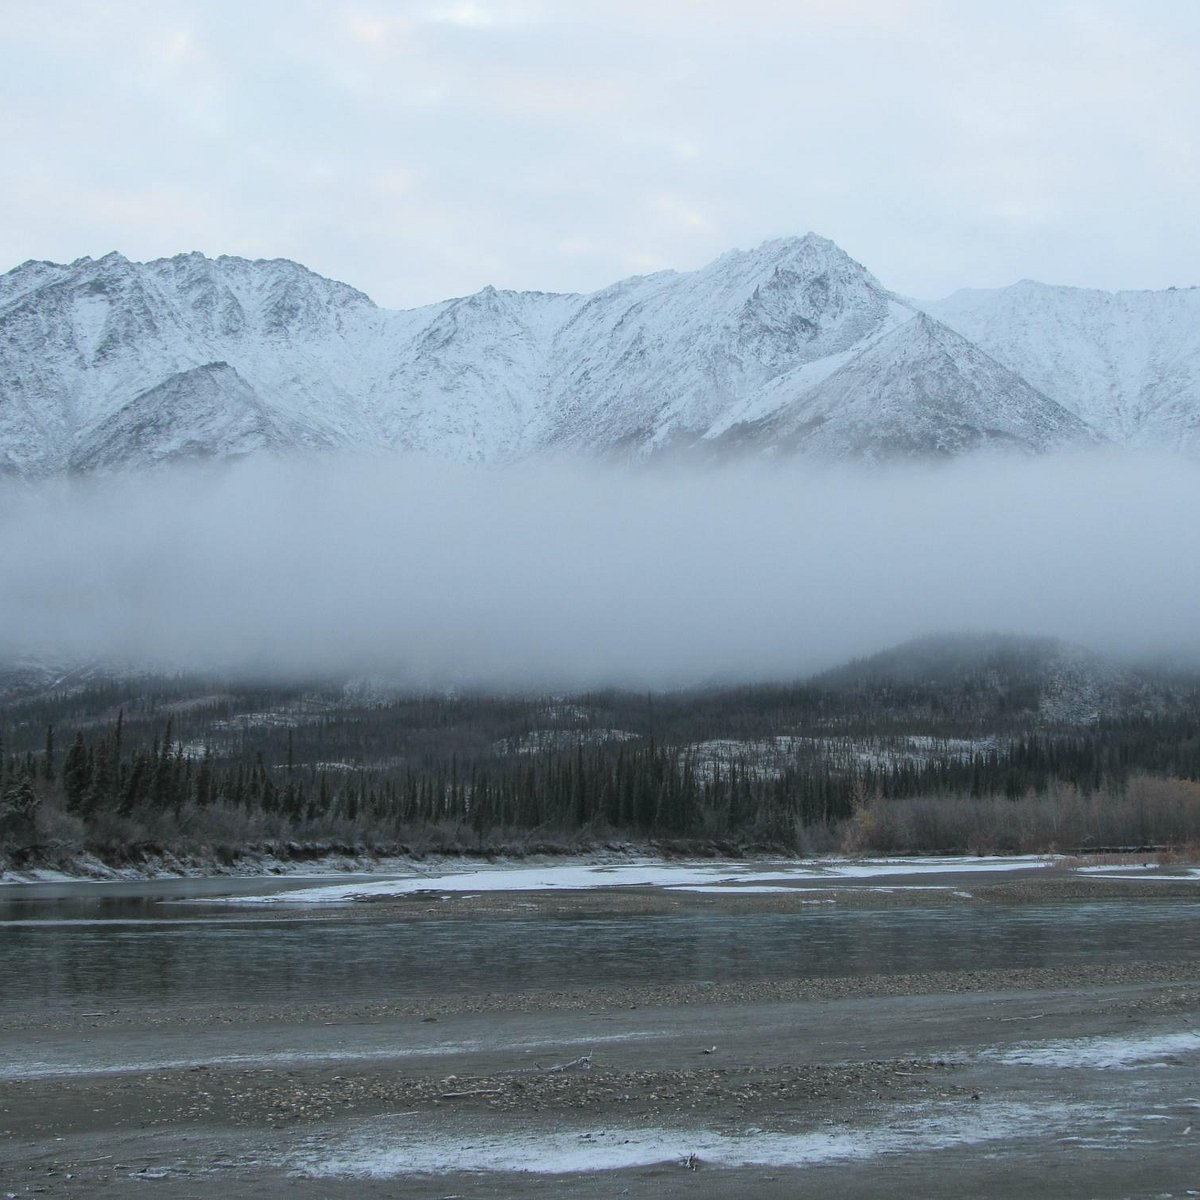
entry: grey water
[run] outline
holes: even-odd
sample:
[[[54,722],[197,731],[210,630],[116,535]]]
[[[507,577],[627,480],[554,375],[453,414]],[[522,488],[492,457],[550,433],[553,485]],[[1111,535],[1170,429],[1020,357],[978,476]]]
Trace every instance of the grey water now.
[[[528,918],[406,919],[368,913],[270,916],[222,911],[177,901],[212,890],[197,880],[168,884],[55,886],[50,895],[24,892],[0,895],[0,1014],[44,1010],[110,1010],[145,1004],[319,1003],[332,1000],[396,1001],[408,998],[595,986],[656,985],[972,969],[1019,968],[1200,959],[1200,901],[1111,899],[1040,904],[866,909],[817,906],[790,913],[731,914],[714,909],[678,915],[557,917],[533,913]],[[223,880],[222,891],[252,890],[254,885]]]

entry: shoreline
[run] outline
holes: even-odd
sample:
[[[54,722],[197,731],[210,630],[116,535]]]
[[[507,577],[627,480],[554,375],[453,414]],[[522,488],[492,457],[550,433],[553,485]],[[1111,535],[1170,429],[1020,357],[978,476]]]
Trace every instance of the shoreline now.
[[[426,889],[335,903],[201,904],[176,880],[8,886],[3,897],[19,918],[21,897],[50,893],[45,925],[52,928],[61,896],[85,899],[65,914],[118,938],[174,921],[268,944],[296,923],[336,922],[325,939],[391,930],[438,947],[475,944],[461,922],[529,921],[504,930],[522,940],[542,930],[652,917],[713,915],[731,940],[751,913],[810,913],[819,926],[840,907],[912,910],[887,919],[936,932],[953,905],[979,908],[965,919],[989,928],[1004,906],[1029,909],[1053,935],[1065,902],[1162,902],[1145,919],[1174,921],[1186,938],[1099,943],[1085,959],[1032,965],[974,949],[915,958],[838,960],[822,975],[815,959],[789,958],[778,977],[724,967],[683,981],[592,972],[573,985],[560,973],[502,975],[462,989],[430,961],[432,984],[359,990],[333,975],[310,990],[230,987],[207,998],[181,985],[160,995],[102,987],[13,1005],[0,1019],[0,1170],[14,1195],[121,1200],[152,1180],[170,1200],[217,1200],[234,1193],[276,1200],[427,1200],[430,1195],[488,1196],[494,1200],[601,1200],[621,1192],[666,1198],[780,1200],[807,1193],[866,1200],[884,1189],[936,1199],[1044,1194],[1092,1200],[1181,1192],[1188,1182],[1184,1146],[1196,1113],[1194,1081],[1200,1046],[1200,967],[1192,914],[1200,899],[1195,869],[1170,880],[1127,863],[1021,859],[864,860],[803,860],[858,873],[841,877],[814,872],[773,890],[662,886],[699,870],[676,859],[642,871],[660,882],[612,886],[631,870],[630,856],[522,863],[534,882],[573,873],[611,882],[587,889],[471,891],[479,863],[424,861],[419,882],[458,881],[461,891]],[[779,857],[728,864],[741,881],[779,873]],[[122,883],[142,899],[113,918],[105,908]],[[37,937],[38,910],[12,922],[19,938]],[[1063,1177],[1063,1144],[1087,1146]],[[498,883],[514,865],[491,863]]]
[[[1200,1001],[1196,962],[1086,970],[947,971],[925,976],[831,980],[829,988],[735,983],[650,999],[641,988],[589,989],[563,1005],[553,993],[509,993],[502,1006],[369,1012],[348,1002],[303,1013],[233,1012],[221,1006],[198,1007],[193,1021],[158,1023],[142,1010],[99,1022],[84,1013],[51,1027],[0,1030],[0,1040],[32,1056],[75,1032],[103,1043],[130,1068],[27,1075],[4,1084],[9,1167],[38,1192],[64,1197],[121,1197],[149,1178],[175,1200],[216,1200],[233,1188],[245,1194],[327,1200],[465,1194],[502,1198],[611,1196],[627,1185],[643,1195],[786,1197],[815,1188],[815,1194],[876,1195],[885,1178],[912,1196],[1027,1195],[1062,1160],[1063,1138],[1093,1147],[1056,1196],[1128,1197],[1131,1179],[1177,1190],[1188,1172],[1178,1150],[1193,1113],[1194,1020]],[[1010,1193],[994,1174],[989,1146],[1008,1151],[1014,1176]],[[810,1153],[845,1138],[852,1152]],[[906,1133],[889,1141],[881,1132],[898,1125]]]
[[[347,876],[441,877],[467,873],[546,868],[658,865],[667,868],[689,866],[752,870],[782,864],[823,869],[858,864],[895,864],[897,876],[931,862],[1004,870],[1007,864],[1026,863],[1032,870],[1050,867],[1158,869],[1157,876],[1200,867],[1196,858],[1157,850],[1110,851],[1084,854],[1042,853],[981,855],[938,852],[887,855],[803,854],[772,850],[734,852],[706,844],[664,847],[656,844],[613,843],[589,850],[415,854],[373,854],[368,852],[332,851],[318,855],[283,856],[273,853],[250,853],[229,863],[215,856],[193,856],[164,853],[147,856],[138,863],[111,863],[92,853],[81,853],[54,863],[16,868],[0,860],[0,888],[19,888],[25,885],[96,883],[145,883],[193,880],[285,880]]]
[[[460,864],[479,865],[565,861],[601,864],[655,856],[650,847],[632,846],[591,851],[534,852],[520,856],[512,852],[483,852],[479,854],[376,854],[362,849],[332,850],[318,854],[280,855],[273,850],[250,851],[231,862],[215,855],[194,855],[165,852],[145,855],[139,863],[110,863],[95,853],[78,853],[64,859],[55,859],[53,864],[15,868],[10,865],[0,868],[0,886],[55,883],[130,883],[198,879],[258,879],[355,875],[413,875],[423,873],[422,868]]]
[[[1008,855],[938,850],[898,853],[806,853],[779,846],[747,846],[702,840],[671,840],[634,841],[617,840],[576,843],[538,842],[523,846],[501,844],[476,851],[453,849],[414,851],[402,846],[373,850],[363,846],[312,845],[267,843],[246,847],[235,856],[207,851],[175,852],[165,847],[135,848],[107,854],[98,851],[42,852],[16,867],[0,847],[0,886],[82,882],[146,882],[210,878],[257,879],[342,875],[421,875],[436,870],[450,871],[554,864],[571,865],[715,863],[723,864],[896,862],[915,863],[932,860],[1002,863],[1016,860],[1141,865],[1200,865],[1196,847],[1172,848],[1167,846],[1031,851]]]

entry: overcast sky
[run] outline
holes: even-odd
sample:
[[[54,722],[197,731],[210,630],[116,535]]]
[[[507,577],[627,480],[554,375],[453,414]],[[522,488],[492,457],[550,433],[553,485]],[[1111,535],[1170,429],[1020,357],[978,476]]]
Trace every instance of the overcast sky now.
[[[1200,284],[1200,4],[1192,0],[462,0],[107,0],[0,0],[0,271],[31,257],[64,260],[116,250],[140,259],[191,250],[293,259],[361,288],[388,307],[419,304],[485,286],[588,291],[635,272],[699,266],[729,248],[811,229],[833,238],[892,288],[921,298],[1028,278],[1105,288]]]

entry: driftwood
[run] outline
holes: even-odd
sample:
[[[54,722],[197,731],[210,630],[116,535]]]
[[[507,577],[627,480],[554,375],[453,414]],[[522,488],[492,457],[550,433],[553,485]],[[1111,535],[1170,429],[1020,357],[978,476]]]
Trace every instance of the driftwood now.
[[[573,1070],[587,1071],[591,1069],[592,1055],[584,1055],[568,1062],[544,1067],[539,1064],[535,1064],[537,1070],[546,1073],[562,1073]]]

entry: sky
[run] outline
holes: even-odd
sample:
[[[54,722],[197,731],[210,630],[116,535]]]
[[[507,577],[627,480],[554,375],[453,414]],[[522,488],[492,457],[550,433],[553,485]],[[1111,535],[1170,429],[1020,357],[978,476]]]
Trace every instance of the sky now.
[[[1188,0],[471,0],[1,0],[0,5],[0,271],[33,257],[61,261],[117,250],[138,260],[189,251],[292,258],[398,308],[495,287],[589,291],[634,273],[698,267],[728,249],[811,230],[832,238],[897,292],[931,300],[962,286],[1001,286],[1023,278],[1110,289],[1200,284],[1200,4]]]

